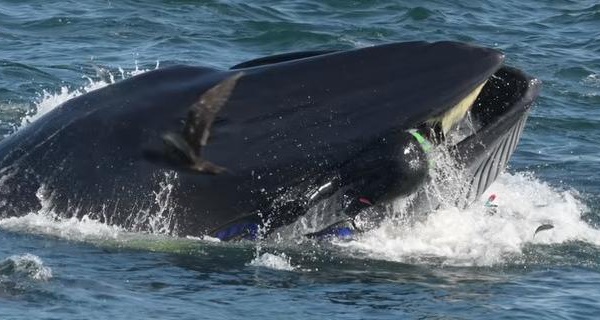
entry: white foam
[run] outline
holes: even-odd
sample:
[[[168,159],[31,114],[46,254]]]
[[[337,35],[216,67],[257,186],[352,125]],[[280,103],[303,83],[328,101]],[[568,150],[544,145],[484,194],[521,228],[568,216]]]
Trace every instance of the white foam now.
[[[145,230],[152,234],[159,235],[170,235],[172,229],[176,227],[172,221],[173,217],[172,205],[170,201],[171,184],[176,177],[174,173],[166,173],[158,185],[158,191],[153,193],[158,210],[145,209],[138,212],[132,225],[126,230],[116,225],[109,225],[100,221],[108,221],[107,217],[101,212],[92,212],[82,215],[78,215],[73,212],[67,215],[55,212],[52,202],[52,191],[42,184],[35,193],[40,205],[40,209],[18,217],[9,217],[0,220],[0,229],[58,237],[70,240],[95,242],[108,240],[137,238],[131,231]],[[80,219],[74,216],[81,216]]]
[[[53,211],[52,206],[52,199],[50,190],[47,190],[46,186],[43,185],[37,190],[36,195],[41,207],[37,212],[31,212],[23,216],[15,217],[10,217],[0,220],[0,228],[16,232],[22,232],[59,237],[71,240],[86,241],[92,239],[105,238],[116,238],[118,233],[123,231],[119,227],[106,225],[86,215],[79,219],[74,217],[68,218],[62,216]]]
[[[248,265],[258,267],[263,267],[272,269],[277,270],[292,271],[296,269],[291,263],[290,258],[285,255],[284,253],[278,254],[267,253],[263,253],[252,260]]]
[[[0,228],[11,231],[59,237],[70,240],[82,241],[86,241],[98,239],[116,239],[119,234],[124,231],[116,226],[110,226],[89,218],[86,216],[80,219],[74,218],[63,218],[52,214],[39,212],[35,212],[19,217],[11,217],[0,220]]]
[[[596,90],[600,87],[600,74],[591,74],[584,78],[582,82],[586,85],[592,88],[592,91],[585,93],[585,96],[591,97],[600,96],[600,91]]]
[[[600,75],[598,74],[591,74],[584,78],[583,81],[584,83],[591,84],[591,85],[600,86]]]
[[[23,255],[15,255],[8,258],[1,263],[11,263],[14,269],[12,272],[16,274],[21,274],[25,275],[34,280],[46,281],[52,278],[52,272],[51,268],[44,266],[42,259],[35,255],[27,253]]]
[[[103,223],[85,216],[80,219],[74,217],[70,218],[61,217],[53,213],[41,210],[19,217],[13,217],[0,220],[0,229],[14,232],[41,235],[102,246],[125,248],[140,250],[167,252],[199,252],[201,246],[196,245],[198,240],[202,240],[202,243],[211,243],[208,239],[179,238],[159,233],[133,232],[116,226]]]
[[[510,254],[520,254],[524,245],[529,243],[552,244],[578,240],[600,245],[600,231],[591,227],[581,219],[581,214],[587,210],[584,204],[578,200],[574,191],[558,191],[546,184],[526,174],[505,174],[501,175],[479,201],[467,209],[447,208],[431,213],[422,221],[407,225],[390,219],[380,227],[367,233],[352,241],[337,241],[336,245],[355,250],[371,258],[405,262],[441,260],[443,264],[454,265],[490,265],[504,263]],[[496,202],[499,206],[495,214],[488,213],[483,204],[491,193],[498,195]],[[540,232],[534,237],[535,230],[543,223],[552,223],[556,228]]]

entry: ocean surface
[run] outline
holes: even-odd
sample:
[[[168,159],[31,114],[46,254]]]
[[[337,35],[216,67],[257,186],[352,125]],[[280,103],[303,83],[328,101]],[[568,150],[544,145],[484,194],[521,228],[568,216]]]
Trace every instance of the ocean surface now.
[[[175,64],[203,65],[221,68],[264,55],[301,50],[357,48],[396,41],[425,40],[458,40],[500,49],[507,55],[507,63],[542,79],[543,89],[510,165],[479,202],[466,209],[449,208],[430,213],[425,220],[406,226],[388,223],[353,240],[300,244],[294,241],[222,243],[157,234],[132,233],[90,220],[61,219],[46,212],[32,212],[22,217],[0,219],[0,319],[464,319],[496,318],[537,319],[596,319],[600,311],[600,43],[600,3],[596,0],[548,0],[466,1],[310,0],[86,1],[0,0],[0,138],[9,135],[69,98],[155,68]],[[481,210],[486,197],[496,193],[497,213],[491,216]],[[546,222],[555,226],[534,236],[535,228]]]

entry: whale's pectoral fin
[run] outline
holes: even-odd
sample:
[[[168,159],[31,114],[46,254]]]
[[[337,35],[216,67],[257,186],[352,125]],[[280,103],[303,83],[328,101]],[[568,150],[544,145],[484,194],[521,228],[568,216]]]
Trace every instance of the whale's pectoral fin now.
[[[226,169],[202,158],[194,152],[192,148],[184,138],[180,134],[174,133],[167,133],[162,136],[163,140],[169,149],[168,153],[172,158],[176,157],[177,159],[185,161],[188,165],[188,168],[198,172],[212,174],[218,174],[226,171]]]
[[[167,152],[168,156],[177,160],[186,162],[189,166],[188,168],[201,173],[218,174],[227,170],[223,167],[219,166],[201,157],[201,148],[207,144],[213,122],[217,114],[229,98],[238,80],[243,74],[243,72],[239,72],[234,75],[227,78],[211,88],[201,95],[197,102],[190,106],[184,128],[182,134],[170,132],[163,134],[162,138],[168,149]]]
[[[201,147],[207,144],[213,122],[217,114],[229,98],[238,81],[244,72],[239,72],[227,78],[211,88],[201,95],[197,102],[192,105],[189,110],[183,132],[184,137],[194,151],[199,154]]]
[[[168,155],[175,155],[179,158],[191,164],[195,163],[197,160],[196,154],[192,148],[184,138],[181,134],[169,132],[162,135],[163,140],[168,149]]]
[[[227,169],[221,166],[215,164],[209,161],[202,159],[200,159],[192,165],[191,168],[192,169],[199,172],[211,174],[219,174],[224,172],[228,170]]]

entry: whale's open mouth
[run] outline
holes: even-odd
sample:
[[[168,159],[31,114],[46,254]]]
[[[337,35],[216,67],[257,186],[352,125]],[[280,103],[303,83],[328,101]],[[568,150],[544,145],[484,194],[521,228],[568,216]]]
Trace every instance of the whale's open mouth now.
[[[411,134],[418,139],[422,148],[448,147],[454,163],[437,169],[435,164],[429,169],[438,170],[460,170],[465,181],[446,181],[447,173],[441,175],[442,180],[431,182],[443,184],[436,186],[437,193],[444,189],[462,189],[452,197],[441,199],[427,195],[426,185],[422,183],[420,190],[413,199],[409,210],[413,213],[428,211],[439,207],[441,201],[451,201],[450,205],[463,207],[471,203],[484,192],[506,166],[517,145],[531,106],[539,91],[541,82],[517,69],[502,65],[495,73],[478,85],[452,108],[447,108],[443,113],[424,122]],[[354,219],[345,219],[335,222],[320,230],[307,235],[315,238],[330,237],[345,237],[350,236],[360,229],[354,223]]]
[[[465,199],[461,199],[460,203],[467,204],[483,193],[505,167],[516,147],[522,133],[527,116],[533,101],[537,97],[542,82],[531,77],[519,70],[511,67],[503,66],[482,84],[476,87],[458,104],[440,116],[427,121],[419,128],[430,140],[438,144],[443,143],[451,148],[454,152],[455,159],[466,172],[470,188]]]
[[[540,83],[538,79],[532,78],[517,69],[503,66],[488,79],[476,87],[457,104],[447,110],[441,115],[427,120],[418,128],[435,143],[445,142],[449,145],[457,145],[469,137],[488,130],[483,130],[489,127],[496,127],[502,122],[513,120],[520,115],[525,116],[531,105],[531,100],[538,92]]]
[[[416,137],[424,150],[423,140],[432,147],[449,147],[456,163],[464,172],[468,189],[457,199],[453,199],[459,207],[470,203],[483,193],[505,167],[516,147],[531,105],[539,90],[540,81],[527,75],[519,70],[506,66],[502,66],[488,78],[478,84],[456,104],[450,108],[440,108],[441,114],[423,122],[414,130],[408,130],[413,137],[404,141],[408,149]],[[347,236],[353,234],[356,228],[352,219],[345,218],[338,220],[334,219],[328,222],[326,227],[306,236],[318,238],[333,236]],[[258,228],[255,223],[235,221],[212,233],[219,239],[229,239],[233,236],[253,234],[250,230]],[[423,188],[425,179],[417,173],[413,175],[409,173],[400,178],[402,183],[409,182]],[[367,197],[358,197],[357,211],[373,205]],[[329,181],[314,191],[317,195],[323,189],[330,189],[333,182]],[[344,200],[349,197],[343,190],[338,192]],[[428,208],[439,206],[435,202],[428,202]],[[347,207],[344,212],[350,216],[354,216]],[[415,206],[410,210],[429,210]],[[427,158],[419,158],[426,167]],[[404,159],[408,168],[412,160]],[[457,168],[438,168],[444,170],[453,170]],[[360,188],[355,191],[360,193],[365,191]],[[400,171],[401,175],[411,170]],[[350,171],[357,172],[354,166]],[[441,181],[444,185],[450,182]]]

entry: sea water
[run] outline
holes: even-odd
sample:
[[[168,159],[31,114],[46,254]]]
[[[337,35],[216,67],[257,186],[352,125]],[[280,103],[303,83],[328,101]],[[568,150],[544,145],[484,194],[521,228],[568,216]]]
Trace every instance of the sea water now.
[[[210,238],[178,238],[168,234],[157,219],[152,233],[138,233],[99,223],[92,218],[66,219],[52,211],[41,191],[39,199],[43,209],[20,217],[0,219],[0,319],[280,319],[517,318],[545,319],[594,318],[600,310],[600,143],[600,5],[595,1],[546,0],[542,1],[342,1],[332,0],[262,1],[213,0],[191,1],[29,1],[1,0],[0,5],[0,136],[5,137],[24,127],[68,99],[149,70],[175,64],[201,65],[221,68],[264,55],[294,51],[325,49],[348,49],[398,41],[425,40],[458,40],[498,49],[507,54],[507,62],[543,80],[543,90],[528,121],[522,140],[507,169],[481,198],[465,210],[446,206],[411,224],[390,217],[378,227],[351,240],[336,240],[320,243],[283,238],[257,242],[223,243]],[[494,193],[498,207],[491,213],[483,203]],[[555,228],[535,233],[541,224],[552,224]],[[168,178],[158,192],[168,192]]]

